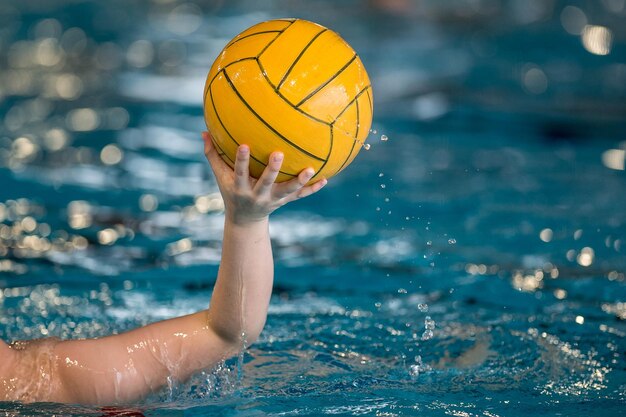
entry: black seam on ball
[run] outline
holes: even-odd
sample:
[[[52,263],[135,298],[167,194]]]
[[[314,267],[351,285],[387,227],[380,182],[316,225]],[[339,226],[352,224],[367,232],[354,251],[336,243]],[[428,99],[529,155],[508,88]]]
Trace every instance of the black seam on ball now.
[[[335,175],[340,172],[344,169],[348,162],[352,157],[352,155],[356,146],[357,142],[355,139],[352,144],[352,146],[348,156],[345,160],[341,166],[333,175]]]
[[[344,108],[336,117],[333,121],[332,124],[334,124],[343,114],[359,97],[369,89],[371,88],[371,85],[368,85],[355,96]]]
[[[307,43],[294,60],[283,76],[280,82],[278,83],[277,87],[280,91],[280,89],[297,63],[302,57],[310,46],[320,37],[323,33],[329,30],[325,28],[319,32]]]
[[[330,123],[318,118],[295,106],[273,85],[266,72],[261,62],[257,59],[257,64],[258,64],[262,74],[270,86],[274,90],[276,94],[295,110],[304,115],[315,121],[323,124],[330,127]]]
[[[234,162],[228,155],[214,139],[212,138],[211,140],[213,144],[217,149],[218,151],[218,155],[227,159],[230,163],[231,167],[234,167]]]
[[[274,33],[283,33],[281,32],[285,30],[283,29],[281,30],[270,30],[253,33],[244,36],[240,38],[235,39],[226,45],[224,48],[225,49],[229,48],[235,44],[245,39],[247,39],[251,37],[263,34]]]
[[[356,107],[356,131],[352,146],[349,153],[347,157],[339,168],[335,174],[341,171],[346,165],[350,159],[354,150],[356,144],[358,140],[358,136],[360,127],[360,117],[359,102],[358,99],[355,103]]]
[[[319,161],[324,161],[324,159],[319,157],[304,149],[297,145],[279,132],[259,115],[250,105],[243,97],[236,88],[229,77],[227,72],[224,71],[225,78],[235,93],[240,99],[245,106],[269,129],[286,142],[293,147],[297,149],[301,152],[310,157]]]
[[[373,103],[372,99],[370,95],[370,91],[368,89],[367,94],[368,99],[370,106],[370,111],[373,117]]]
[[[305,97],[298,103],[294,106],[299,107],[315,95],[327,85],[340,75],[344,71],[355,61],[357,55],[355,54],[346,64],[326,81],[320,85],[312,92]]]
[[[235,143],[237,147],[241,145],[233,137],[230,133],[219,115],[213,97],[212,88],[212,82],[209,88],[211,99],[211,103],[215,114],[220,124],[225,132],[231,140]],[[266,168],[267,164],[254,157],[251,151],[250,156],[251,158]],[[282,171],[279,171],[279,173],[292,177],[297,177],[299,174],[294,174]],[[223,72],[226,77],[226,73],[223,69],[218,72],[218,74]],[[234,167],[234,161],[227,157],[232,163]],[[222,148],[216,145],[219,149],[223,152]]]
[[[221,73],[227,68],[232,65],[248,60],[256,60],[256,58],[252,57],[244,57],[246,58],[241,58],[228,64],[224,67],[219,70],[211,80],[208,84],[209,87],[207,89],[204,94],[203,103],[206,103],[206,97],[208,93],[210,87],[219,74]]]
[[[323,162],[321,166],[317,169],[314,175],[309,181],[313,180],[315,178],[320,174],[330,158],[332,151],[334,141],[333,126],[329,124],[329,134],[330,144],[328,153],[326,158]]]
[[[295,20],[291,21],[291,22],[287,27],[283,29],[281,33],[279,34],[272,40],[260,51],[258,55],[255,56],[258,60],[260,57],[272,44],[274,42],[292,26],[297,20],[296,18]]]
[[[355,139],[358,139],[360,126],[360,118],[359,101],[357,100],[355,101],[356,109],[356,129],[355,136],[354,134]]]

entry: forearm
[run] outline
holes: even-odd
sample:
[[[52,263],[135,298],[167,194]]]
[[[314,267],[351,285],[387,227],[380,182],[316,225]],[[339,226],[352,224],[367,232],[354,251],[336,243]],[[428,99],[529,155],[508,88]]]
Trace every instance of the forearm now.
[[[225,222],[222,258],[208,313],[209,326],[226,341],[241,345],[243,333],[247,345],[256,340],[265,323],[273,282],[273,262],[269,230],[268,219],[245,224],[238,223],[227,216]]]

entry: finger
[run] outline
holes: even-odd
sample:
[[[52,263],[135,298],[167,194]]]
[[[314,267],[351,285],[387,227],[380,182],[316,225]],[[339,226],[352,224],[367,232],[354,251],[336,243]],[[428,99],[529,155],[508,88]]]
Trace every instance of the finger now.
[[[277,184],[274,190],[274,195],[279,198],[283,198],[299,190],[305,186],[311,179],[314,175],[315,171],[311,168],[307,168],[300,172],[300,174],[295,178],[289,181],[283,183]]]
[[[250,188],[249,168],[250,150],[247,145],[240,145],[237,151],[236,159],[234,168],[236,176],[235,183],[236,187],[243,190]]]
[[[204,153],[206,157],[214,172],[215,173],[217,169],[220,169],[225,162],[222,159],[218,153],[216,148],[213,143],[213,139],[209,133],[205,131],[206,132],[202,132],[202,138],[204,142]]]
[[[289,195],[282,200],[283,204],[312,195],[320,190],[326,185],[328,181],[326,179],[322,179],[309,186],[305,186],[296,192]]]
[[[283,161],[284,155],[280,152],[275,152],[270,155],[268,163],[261,176],[257,182],[255,186],[255,192],[259,195],[265,194],[270,192],[271,188],[275,181],[277,177]]]

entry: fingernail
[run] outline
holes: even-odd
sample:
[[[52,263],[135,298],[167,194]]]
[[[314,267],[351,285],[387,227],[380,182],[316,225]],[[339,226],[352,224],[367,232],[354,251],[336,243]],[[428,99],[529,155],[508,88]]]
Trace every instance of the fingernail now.
[[[247,145],[241,145],[239,148],[239,152],[242,154],[247,154],[249,151],[249,149]]]
[[[305,171],[305,176],[308,178],[313,177],[313,176],[315,173],[315,171],[311,168],[307,168]]]
[[[279,162],[283,160],[284,155],[281,153],[279,152],[274,155],[273,159],[275,162]]]
[[[321,186],[323,187],[328,183],[327,179],[322,179],[321,182]]]

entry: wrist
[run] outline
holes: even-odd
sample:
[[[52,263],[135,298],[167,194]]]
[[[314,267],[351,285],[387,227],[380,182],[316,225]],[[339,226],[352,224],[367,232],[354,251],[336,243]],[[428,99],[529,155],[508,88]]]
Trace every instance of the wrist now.
[[[232,215],[227,212],[225,216],[225,224],[237,228],[242,228],[246,229],[264,227],[262,228],[267,228],[269,221],[269,215],[259,217],[243,216]]]

